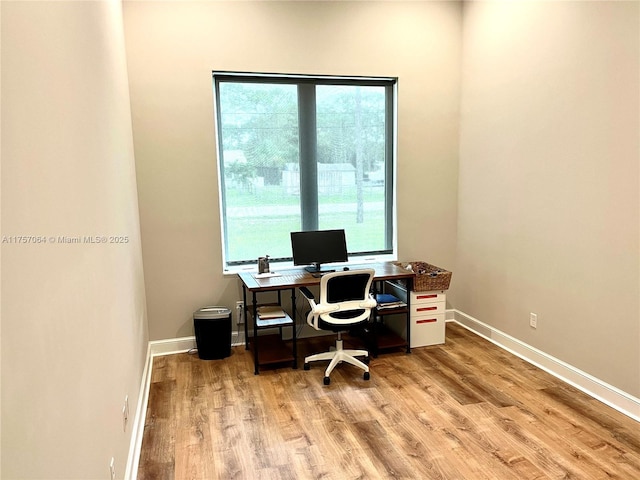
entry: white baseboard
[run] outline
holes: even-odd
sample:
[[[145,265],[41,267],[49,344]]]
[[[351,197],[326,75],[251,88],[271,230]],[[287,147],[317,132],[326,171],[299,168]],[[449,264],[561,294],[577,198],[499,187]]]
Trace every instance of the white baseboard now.
[[[640,400],[588,374],[464,313],[454,309],[448,309],[445,316],[447,322],[453,321],[502,348],[556,377],[640,423]],[[146,364],[142,377],[140,395],[133,424],[133,432],[125,476],[125,480],[136,480],[147,409],[153,359],[157,356],[188,352],[196,347],[195,336],[149,342]],[[244,331],[234,331],[232,335],[232,345],[236,346],[244,344]],[[301,338],[306,335],[303,329]]]
[[[187,337],[183,337],[171,339],[149,342],[151,357],[187,352],[197,348],[195,336],[189,336]],[[232,332],[231,345],[235,346],[243,344],[244,332],[236,332]]]
[[[137,476],[146,416],[150,386],[153,357],[151,353],[151,341],[148,345],[144,368],[142,376],[140,390],[134,418],[132,424],[132,436],[130,442],[129,455],[127,462],[124,479],[129,480],[135,480]]]
[[[582,391],[592,397],[639,422],[640,422],[640,399],[633,396],[585,372],[527,344],[460,311],[454,309],[447,311],[447,320],[455,322],[502,348]]]

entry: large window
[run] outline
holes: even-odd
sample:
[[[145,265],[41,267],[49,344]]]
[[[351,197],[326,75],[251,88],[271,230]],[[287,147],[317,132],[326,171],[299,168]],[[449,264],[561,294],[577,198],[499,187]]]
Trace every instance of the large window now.
[[[350,257],[377,257],[395,254],[394,215],[394,112],[396,80],[392,78],[326,77],[245,74],[213,72],[215,92],[224,265],[228,271],[257,261],[258,256],[270,255],[272,263],[291,261],[290,231],[345,228]]]

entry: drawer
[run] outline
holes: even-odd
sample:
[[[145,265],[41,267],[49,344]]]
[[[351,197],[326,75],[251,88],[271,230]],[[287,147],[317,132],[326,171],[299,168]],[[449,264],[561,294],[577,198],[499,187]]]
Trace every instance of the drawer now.
[[[423,292],[419,292],[411,291],[411,305],[418,304],[427,303],[442,302],[446,302],[446,294],[441,291]]]
[[[411,303],[411,318],[418,317],[427,315],[440,314],[444,314],[446,307],[446,303],[443,301],[435,303]]]
[[[411,323],[411,331],[410,344],[411,348],[418,347],[441,344],[445,343],[445,313],[430,315],[422,315],[417,318],[412,318]]]

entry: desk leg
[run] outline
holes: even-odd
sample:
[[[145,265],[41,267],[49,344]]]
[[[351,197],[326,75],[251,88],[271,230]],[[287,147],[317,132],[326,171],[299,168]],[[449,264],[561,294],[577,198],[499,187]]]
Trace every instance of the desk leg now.
[[[292,287],[291,292],[291,297],[292,313],[291,317],[293,322],[292,331],[292,340],[293,344],[292,347],[294,360],[293,361],[293,369],[297,369],[298,366],[297,361],[297,334],[296,311],[296,289]]]
[[[378,318],[374,310],[373,309],[372,314],[373,318],[372,335],[373,355],[374,358],[377,358],[379,353],[378,345],[377,328]]]
[[[249,309],[248,308],[247,301],[246,286],[243,285],[243,310],[242,314],[244,318],[244,330],[245,346],[245,350],[249,350],[248,324],[248,313]]]
[[[253,326],[253,343],[254,365],[254,376],[259,374],[258,343],[257,315],[257,306],[256,291],[252,292]]]
[[[406,329],[406,340],[407,342],[406,353],[411,353],[411,328],[412,324],[411,319],[411,307],[410,303],[411,299],[411,293],[413,290],[413,278],[407,278],[407,298],[406,302],[407,306],[406,322],[407,320]]]
[[[378,317],[376,313],[376,306],[371,311],[370,321],[372,318],[374,322],[371,322],[371,338],[369,342],[372,346],[372,354],[373,358],[377,358],[379,353],[378,346],[377,329]],[[380,290],[381,286],[379,281],[374,281],[372,284],[372,293],[374,298],[376,298],[377,294]]]

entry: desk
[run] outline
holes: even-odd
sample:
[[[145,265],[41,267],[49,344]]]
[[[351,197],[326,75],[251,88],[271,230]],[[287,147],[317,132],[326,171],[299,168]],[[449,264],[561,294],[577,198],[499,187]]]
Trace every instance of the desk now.
[[[278,271],[279,276],[256,278],[254,272],[243,272],[238,274],[243,286],[243,298],[245,309],[245,348],[249,349],[248,323],[250,316],[253,323],[253,337],[252,335],[255,374],[259,374],[259,365],[264,364],[293,360],[293,368],[297,368],[296,325],[296,298],[295,289],[302,286],[320,285],[320,278],[312,275],[303,269],[299,268],[294,269]],[[276,357],[267,359],[261,363],[258,347],[258,332],[259,328],[277,327],[281,329],[292,325],[293,331],[293,359]],[[279,304],[281,292],[286,290],[291,290],[292,315],[279,322],[273,322],[269,325],[257,325],[257,293],[277,291]],[[413,287],[414,273],[389,262],[378,263],[355,265],[349,265],[350,270],[356,270],[360,268],[371,268],[375,269],[374,282],[378,282],[390,280],[405,280],[407,284],[407,291],[411,291]],[[408,294],[407,303],[407,335],[406,342],[407,353],[410,353],[410,307]],[[246,298],[248,293],[252,293],[252,306],[251,315],[249,315],[249,305]]]

